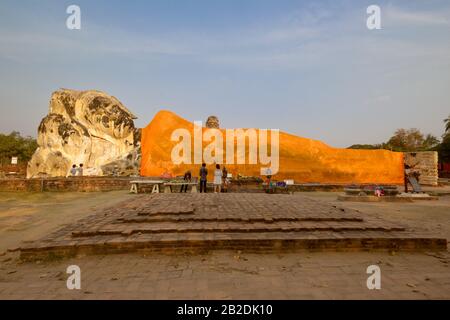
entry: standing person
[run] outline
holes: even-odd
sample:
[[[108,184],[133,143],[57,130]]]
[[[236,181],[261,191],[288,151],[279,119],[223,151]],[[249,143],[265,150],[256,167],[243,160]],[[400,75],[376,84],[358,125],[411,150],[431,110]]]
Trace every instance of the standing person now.
[[[228,173],[226,168],[224,165],[222,172],[223,187],[223,191],[226,192],[227,192],[228,186]]]
[[[190,183],[192,178],[191,171],[188,170],[188,171],[185,172],[183,180]],[[183,184],[181,187],[181,192],[180,190],[181,194],[183,191],[183,189],[186,194],[188,186],[187,184]]]
[[[408,193],[408,183],[409,183],[408,179],[409,173],[410,175],[411,168],[408,164],[404,164],[404,185],[405,193]]]
[[[76,165],[74,163],[70,171],[71,176],[75,176],[76,175],[78,170],[77,169]]]
[[[78,171],[78,176],[83,176],[83,166],[82,162],[79,166]]]
[[[202,167],[201,167],[199,172],[200,180],[200,193],[205,192],[206,194],[207,178],[208,171],[206,167],[206,163],[202,163]]]
[[[222,171],[219,164],[216,164],[216,168],[214,174],[214,193],[219,193],[221,192],[222,178]]]

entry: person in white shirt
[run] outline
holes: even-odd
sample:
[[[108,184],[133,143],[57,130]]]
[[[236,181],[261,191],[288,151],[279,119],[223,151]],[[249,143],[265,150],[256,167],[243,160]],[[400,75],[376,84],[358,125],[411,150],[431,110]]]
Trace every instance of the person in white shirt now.
[[[80,164],[78,170],[78,176],[83,176],[83,164]]]
[[[214,193],[219,192],[219,193],[221,192],[222,180],[222,176],[223,174],[219,164],[216,164],[216,168],[214,172]]]
[[[77,172],[77,168],[75,164],[74,163],[70,171],[70,175],[72,176],[76,176]]]

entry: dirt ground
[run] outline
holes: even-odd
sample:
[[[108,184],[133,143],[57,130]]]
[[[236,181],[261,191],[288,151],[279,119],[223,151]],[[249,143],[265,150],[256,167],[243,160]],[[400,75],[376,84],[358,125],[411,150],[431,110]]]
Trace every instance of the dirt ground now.
[[[202,255],[127,254],[100,256],[89,256],[48,262],[20,263],[17,252],[5,252],[19,246],[22,241],[35,240],[60,227],[133,196],[124,191],[102,193],[0,193],[0,299],[233,299],[450,299],[450,252],[391,253],[387,252],[302,252],[273,254],[248,254],[230,251],[217,251]],[[338,193],[320,192],[310,192],[302,195],[337,203],[342,206],[376,214],[388,220],[405,223],[412,228],[425,228],[438,236],[450,239],[450,196],[441,197],[438,201],[423,201],[411,203],[372,203],[340,202],[336,201]],[[81,270],[81,290],[69,290],[66,285],[67,275],[66,270],[69,265],[78,265]],[[381,270],[381,290],[371,290],[367,288],[367,266],[376,264]]]
[[[439,197],[439,200],[426,200],[411,202],[369,202],[365,203],[361,202],[344,202],[336,200],[339,193],[329,192],[312,192],[306,194],[307,196],[336,204],[340,206],[358,210],[365,212],[374,214],[384,219],[395,222],[400,222],[408,225],[411,229],[420,228],[425,228],[437,236],[441,236],[450,240],[450,196],[445,196]]]
[[[67,192],[61,193],[26,193],[0,192],[0,254],[8,249],[12,249],[20,246],[21,241],[30,241],[35,240],[60,227],[65,224],[74,222],[103,208],[111,206],[126,199],[131,195],[124,191],[112,191],[114,192],[78,193]]]

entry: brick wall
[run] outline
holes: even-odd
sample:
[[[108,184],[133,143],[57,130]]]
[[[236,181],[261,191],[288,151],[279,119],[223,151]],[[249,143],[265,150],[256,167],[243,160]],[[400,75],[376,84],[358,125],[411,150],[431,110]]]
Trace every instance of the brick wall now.
[[[438,153],[435,151],[427,151],[425,152],[411,152],[405,153],[405,163],[412,166],[420,172],[419,183],[423,185],[429,185],[436,186],[438,183]]]
[[[88,192],[101,191],[124,190],[128,190],[130,187],[130,181],[137,178],[131,178],[125,177],[121,178],[115,177],[72,177],[68,178],[54,178],[32,179],[0,179],[0,191],[17,191],[40,192],[48,191],[52,192],[57,191],[67,191]]]
[[[141,179],[140,178],[122,177],[69,177],[67,178],[17,179],[0,179],[0,192],[65,192],[69,191],[76,192],[90,192],[101,191],[124,190],[129,190],[131,180]],[[343,191],[345,184],[297,184],[289,187],[289,191],[298,191],[302,192],[309,191]],[[243,181],[233,180],[229,188],[229,192],[240,192],[244,193],[261,192],[265,192],[260,182],[252,181]],[[141,185],[139,188],[140,192],[151,192],[151,186]],[[208,192],[213,192],[212,185],[208,184]]]
[[[0,164],[0,178],[10,177],[13,178],[15,177],[20,178],[25,178],[26,176],[26,164],[10,165],[12,164]]]

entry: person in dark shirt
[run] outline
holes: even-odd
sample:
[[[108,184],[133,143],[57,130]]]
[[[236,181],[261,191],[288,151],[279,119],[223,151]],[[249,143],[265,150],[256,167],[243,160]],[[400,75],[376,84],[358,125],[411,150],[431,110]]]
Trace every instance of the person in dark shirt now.
[[[192,171],[186,171],[184,175],[184,181],[189,182],[191,182],[192,177],[191,172]],[[183,184],[181,187],[181,191],[179,192],[185,192],[186,194],[188,186],[187,184]]]
[[[222,172],[223,188],[223,192],[227,192],[228,190],[229,179],[228,178],[228,172],[225,166],[223,166]]]
[[[202,167],[201,167],[199,172],[200,180],[200,193],[205,192],[206,194],[207,178],[208,171],[206,167],[206,163],[202,163]]]
[[[411,167],[407,164],[404,164],[404,185],[405,193],[408,193],[408,176],[411,170],[410,171]]]

